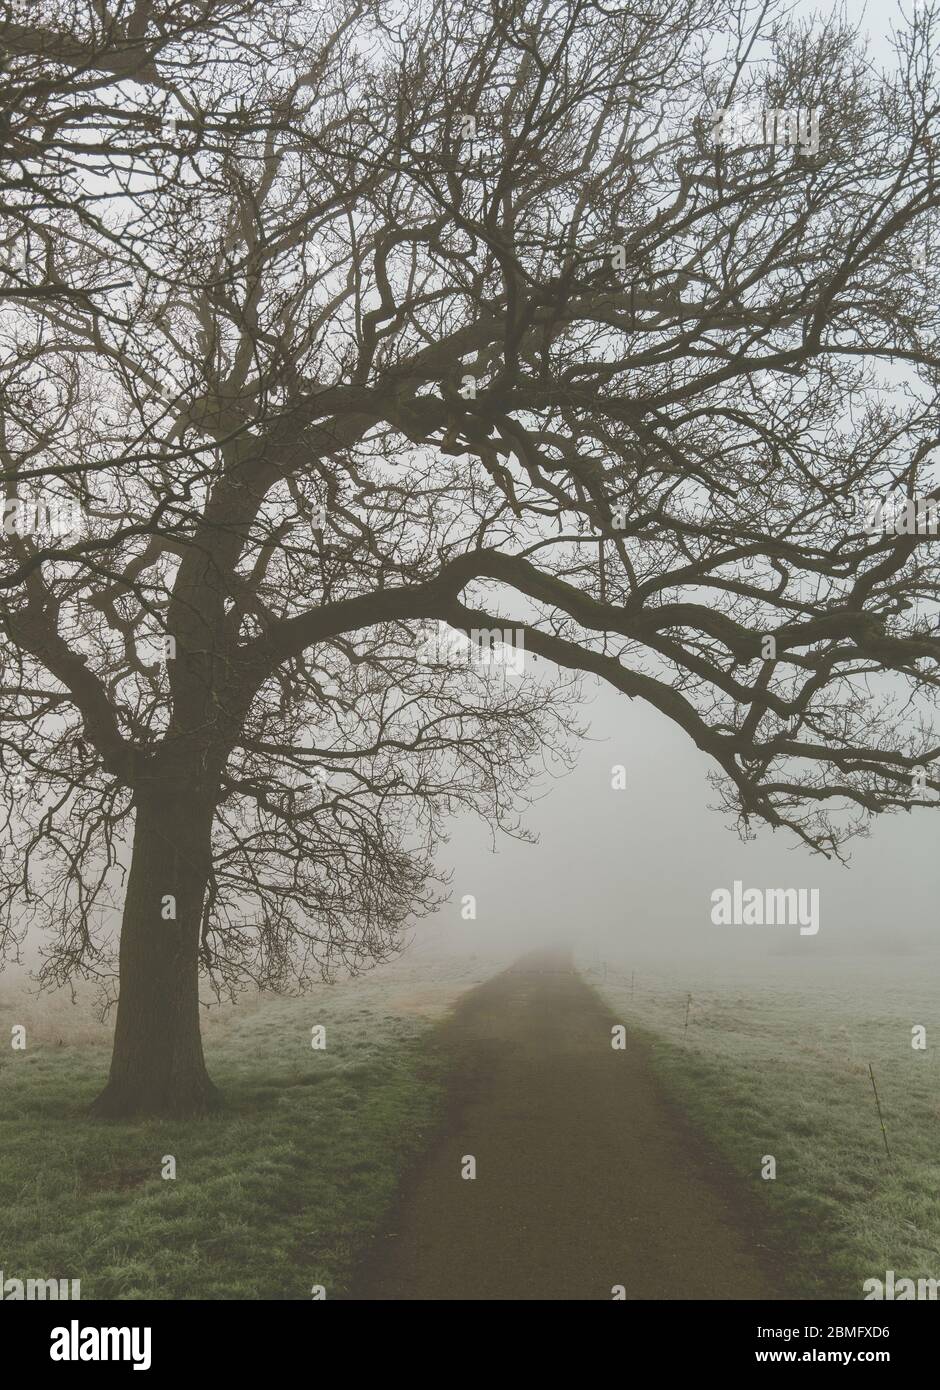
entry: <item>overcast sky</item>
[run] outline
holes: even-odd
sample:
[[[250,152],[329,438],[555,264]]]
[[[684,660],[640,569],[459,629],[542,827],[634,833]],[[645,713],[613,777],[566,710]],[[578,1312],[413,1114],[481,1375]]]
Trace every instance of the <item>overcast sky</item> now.
[[[852,842],[849,868],[809,853],[788,834],[762,829],[754,842],[742,843],[721,812],[708,809],[716,797],[705,776],[712,765],[676,726],[651,708],[611,690],[589,686],[592,741],[581,746],[576,772],[555,785],[525,819],[542,837],[536,847],[503,839],[491,855],[488,829],[467,821],[458,823],[438,862],[454,871],[453,899],[421,934],[462,949],[490,950],[496,943],[522,949],[546,938],[578,936],[613,957],[711,958],[813,953],[827,958],[933,949],[940,940],[940,813],[899,814],[873,820],[870,838]],[[711,893],[737,880],[759,888],[819,888],[819,932],[801,936],[798,927],[716,927],[711,922]],[[867,56],[893,66],[887,35],[901,10],[885,0],[849,10],[868,32]],[[477,921],[461,921],[461,897],[471,892],[477,899]],[[624,764],[628,783],[625,791],[611,790],[611,765]],[[819,6],[799,5],[807,13],[819,12]]]

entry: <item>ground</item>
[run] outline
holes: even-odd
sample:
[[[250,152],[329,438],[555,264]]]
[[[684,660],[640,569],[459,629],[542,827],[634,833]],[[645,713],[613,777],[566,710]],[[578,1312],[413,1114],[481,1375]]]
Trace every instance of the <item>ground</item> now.
[[[623,964],[583,950],[569,963],[511,965],[509,958],[441,956],[421,949],[370,975],[285,1001],[264,997],[206,1014],[206,1057],[228,1103],[225,1114],[193,1123],[93,1124],[85,1111],[107,1074],[110,1030],[64,999],[36,1001],[7,976],[0,983],[0,1159],[0,1268],[8,1278],[81,1278],[84,1299],[309,1299],[316,1284],[332,1299],[364,1292],[377,1297],[611,1298],[618,1285],[628,1298],[714,1296],[860,1298],[864,1279],[940,1275],[936,956],[873,962],[765,961],[749,967]],[[886,1154],[868,1071],[877,1079],[891,1152]],[[326,1025],[326,1050],[311,1049],[311,1028]],[[610,1048],[612,1025],[626,1027],[626,1049]],[[459,1177],[465,1154],[477,1158],[477,1179]],[[8,1046],[17,1025],[26,1027],[26,1051]],[[916,1026],[926,1027],[927,1050],[910,1047]],[[776,1179],[760,1178],[767,1154],[776,1156]],[[176,1179],[160,1177],[167,1155],[176,1158]]]
[[[27,1027],[27,1050],[0,1049],[0,1266],[5,1278],[80,1278],[84,1299],[309,1299],[313,1285],[323,1285],[329,1298],[346,1287],[357,1257],[394,1198],[400,1172],[437,1124],[443,1092],[433,1028],[452,1002],[495,968],[472,959],[437,963],[417,955],[370,976],[315,990],[303,999],[257,999],[209,1015],[205,1029],[207,1062],[226,1099],[225,1113],[194,1122],[92,1123],[85,1111],[107,1076],[110,1028],[97,1025],[86,1007],[35,1000],[8,984],[0,996],[0,1036],[9,1040],[14,1024]],[[311,1027],[326,1026],[326,1049],[311,1049]],[[160,1177],[166,1154],[177,1160],[176,1179]]]
[[[612,1047],[613,1016],[561,952],[534,953],[464,997],[444,1032],[449,1060],[448,1121],[407,1182],[392,1218],[352,1287],[354,1298],[429,1300],[541,1300],[731,1298],[770,1299],[780,1294],[779,1276],[760,1243],[760,1212],[744,1185],[733,1183],[706,1143],[667,1102],[649,1067],[646,1048],[628,1037],[624,1049]],[[469,1158],[477,1164],[474,1178],[461,1176]]]
[[[940,958],[936,952],[874,955],[850,948],[838,955],[782,955],[751,962],[706,961],[637,962],[635,969],[584,953],[579,958],[586,980],[596,987],[612,1010],[646,1044],[657,1081],[700,1133],[707,1134],[729,1169],[756,1189],[767,1214],[767,1240],[786,1254],[793,1297],[860,1299],[866,1278],[884,1278],[888,1268],[912,1278],[940,1276],[940,1021],[937,1002]],[[759,1176],[765,1154],[776,1158],[776,1179],[763,1181]],[[886,1151],[869,1068],[874,1073],[890,1151]],[[917,1027],[926,1028],[925,1049],[911,1047]]]

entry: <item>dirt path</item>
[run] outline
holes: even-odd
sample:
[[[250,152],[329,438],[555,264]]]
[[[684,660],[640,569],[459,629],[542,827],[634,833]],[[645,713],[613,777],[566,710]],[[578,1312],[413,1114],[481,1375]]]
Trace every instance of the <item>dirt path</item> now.
[[[543,953],[526,957],[506,972],[467,994],[441,1034],[454,1056],[449,1117],[442,1133],[405,1183],[393,1220],[366,1261],[350,1296],[365,1300],[611,1300],[613,1285],[624,1285],[627,1299],[763,1299],[781,1296],[757,1246],[762,1237],[752,1223],[753,1195],[740,1190],[663,1098],[642,1045],[628,1040],[626,1052],[611,1049],[611,1025],[618,1021],[563,955]],[[460,1177],[465,1154],[476,1158],[476,1180]]]

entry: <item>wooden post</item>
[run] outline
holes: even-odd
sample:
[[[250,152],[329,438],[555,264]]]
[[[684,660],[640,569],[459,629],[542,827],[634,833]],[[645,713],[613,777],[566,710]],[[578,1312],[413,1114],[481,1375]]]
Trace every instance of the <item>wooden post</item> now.
[[[887,1156],[890,1158],[890,1150],[887,1139],[886,1128],[883,1117],[873,1072],[872,1064],[869,1062],[869,1073],[874,1094],[885,1147]]]

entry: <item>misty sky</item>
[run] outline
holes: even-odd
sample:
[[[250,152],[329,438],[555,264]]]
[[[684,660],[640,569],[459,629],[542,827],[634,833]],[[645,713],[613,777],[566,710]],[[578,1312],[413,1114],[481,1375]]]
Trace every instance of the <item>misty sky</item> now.
[[[590,705],[591,741],[581,744],[576,772],[558,782],[527,814],[526,823],[542,837],[535,847],[500,837],[495,855],[489,854],[489,830],[478,822],[460,821],[439,862],[454,869],[453,898],[432,923],[432,935],[470,949],[518,939],[520,949],[547,936],[598,936],[613,956],[637,951],[665,957],[757,954],[922,948],[940,941],[938,914],[940,815],[924,811],[876,818],[869,839],[852,841],[848,868],[808,852],[790,833],[762,828],[754,841],[742,843],[722,812],[708,809],[716,797],[705,776],[713,765],[678,728],[652,708],[602,686]],[[821,928],[815,937],[801,936],[797,927],[714,927],[711,922],[711,891],[737,879],[758,887],[819,887]],[[459,901],[466,892],[478,896],[477,922],[462,922]],[[627,790],[612,790],[610,768],[616,762],[627,767]]]
[[[501,838],[492,856],[487,826],[461,820],[438,859],[454,872],[452,900],[420,934],[469,950],[518,943],[520,950],[547,937],[581,937],[617,958],[641,954],[667,959],[814,953],[825,957],[930,949],[940,942],[940,812],[902,813],[873,820],[869,839],[851,841],[849,868],[810,853],[790,833],[761,827],[754,842],[742,843],[721,812],[708,809],[717,797],[705,778],[712,765],[677,727],[649,706],[587,682],[592,741],[581,744],[577,771],[559,782],[527,814],[525,823],[542,837],[536,847]],[[820,888],[820,927],[817,936],[801,936],[797,926],[717,927],[711,924],[711,892],[737,879],[747,886]],[[878,0],[864,7],[849,6],[850,17],[868,31],[868,60],[894,66],[887,37],[902,11],[888,0]],[[478,921],[462,922],[459,904],[465,892],[478,897]],[[625,764],[629,786],[623,792],[610,789],[610,770],[613,763]],[[818,13],[826,6],[799,4],[795,12]]]

